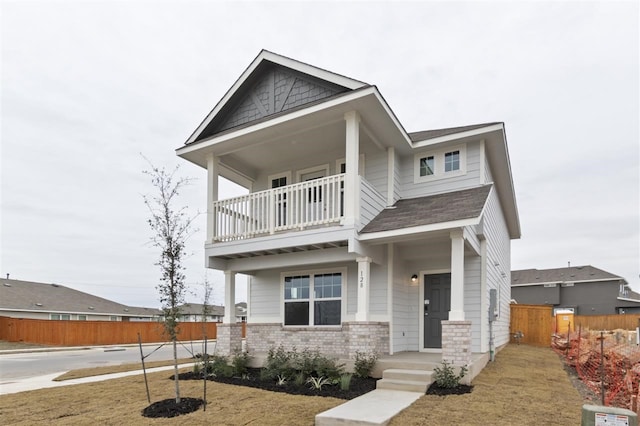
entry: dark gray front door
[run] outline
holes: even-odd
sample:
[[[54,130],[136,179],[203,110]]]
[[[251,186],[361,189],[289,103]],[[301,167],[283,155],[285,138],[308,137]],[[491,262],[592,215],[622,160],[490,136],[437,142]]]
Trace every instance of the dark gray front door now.
[[[424,280],[424,348],[441,348],[442,344],[442,338],[441,334],[442,330],[441,323],[442,320],[448,320],[448,313],[450,309],[451,279],[450,273],[445,274],[425,275]]]

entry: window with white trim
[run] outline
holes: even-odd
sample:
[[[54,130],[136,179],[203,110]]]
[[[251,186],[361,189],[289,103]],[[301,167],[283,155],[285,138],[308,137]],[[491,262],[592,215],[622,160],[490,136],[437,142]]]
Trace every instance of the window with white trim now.
[[[69,314],[50,314],[50,319],[53,320],[69,320],[71,319],[71,315]]]
[[[341,324],[342,298],[342,288],[343,278],[342,273],[327,273],[288,275],[284,277],[284,326],[328,326]]]
[[[443,179],[451,176],[462,175],[466,174],[466,145],[456,146],[457,147],[443,149],[435,151],[431,151],[415,154],[414,167],[414,183],[433,180]]]

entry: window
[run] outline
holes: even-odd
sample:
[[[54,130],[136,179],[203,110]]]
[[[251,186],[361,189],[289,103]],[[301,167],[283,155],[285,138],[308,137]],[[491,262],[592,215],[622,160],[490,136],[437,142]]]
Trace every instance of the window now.
[[[429,176],[434,174],[434,168],[435,164],[434,160],[434,156],[428,156],[426,157],[420,158],[420,176]]]
[[[119,321],[119,317],[117,316],[110,316],[110,321]]]
[[[79,313],[78,317],[78,320],[85,321],[87,320],[87,315],[81,315]]]
[[[70,320],[71,316],[70,314],[50,314],[50,319],[53,320]]]
[[[324,273],[284,276],[284,326],[304,326],[313,325],[317,326],[340,325],[341,321],[343,275],[339,272]]]
[[[414,167],[414,183],[436,180],[466,174],[466,145],[461,145],[456,147],[415,154]]]
[[[460,169],[460,151],[457,150],[455,151],[445,153],[445,172],[455,171]]]

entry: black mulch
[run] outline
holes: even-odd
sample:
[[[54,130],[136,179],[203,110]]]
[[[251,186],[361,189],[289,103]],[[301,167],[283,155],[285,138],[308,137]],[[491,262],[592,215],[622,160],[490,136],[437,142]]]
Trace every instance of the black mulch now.
[[[203,400],[199,398],[185,398],[183,397],[178,405],[175,398],[167,399],[153,403],[141,411],[144,417],[155,418],[170,418],[196,411],[203,405]]]
[[[449,395],[459,395],[469,393],[471,393],[473,386],[467,385],[459,385],[454,388],[446,388],[438,386],[434,381],[427,390],[426,395],[438,395],[442,396]]]
[[[221,383],[251,387],[270,391],[286,393],[296,395],[312,396],[333,397],[348,400],[352,399],[376,389],[376,379],[370,378],[360,378],[352,376],[349,389],[345,391],[341,390],[340,384],[330,385],[323,385],[320,390],[311,388],[310,384],[296,385],[293,380],[287,382],[283,385],[278,385],[275,380],[260,380],[260,369],[249,369],[248,378],[242,378],[234,377],[230,378],[220,377],[210,377],[210,380]],[[202,375],[191,372],[179,374],[179,380],[202,380]]]

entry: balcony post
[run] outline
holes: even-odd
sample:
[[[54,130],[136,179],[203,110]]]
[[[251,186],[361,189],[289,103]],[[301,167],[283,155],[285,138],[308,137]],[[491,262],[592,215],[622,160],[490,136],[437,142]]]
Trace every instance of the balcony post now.
[[[359,129],[360,115],[355,111],[348,111],[344,116],[346,123],[345,152],[345,172],[344,195],[344,211],[345,217],[343,222],[347,225],[355,225],[359,216],[359,202],[360,198],[359,189]]]
[[[216,234],[216,218],[215,213],[213,210],[213,202],[218,201],[218,187],[219,165],[219,159],[211,152],[207,157],[207,242],[212,243]]]
[[[224,271],[225,279],[225,308],[223,320],[223,324],[236,324],[235,307],[235,271],[226,270]]]

